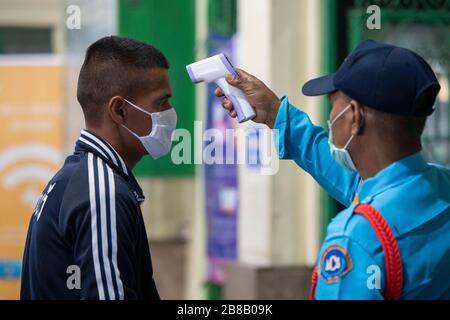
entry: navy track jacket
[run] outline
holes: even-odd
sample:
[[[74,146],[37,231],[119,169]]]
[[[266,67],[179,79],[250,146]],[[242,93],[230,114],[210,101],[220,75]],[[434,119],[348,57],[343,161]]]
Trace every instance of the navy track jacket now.
[[[140,206],[144,199],[142,191],[132,173],[117,152],[106,141],[83,129],[73,154],[66,159],[63,167],[49,182],[41,196],[32,215],[27,236],[22,269],[21,299],[160,299],[153,279],[151,259],[146,232]]]

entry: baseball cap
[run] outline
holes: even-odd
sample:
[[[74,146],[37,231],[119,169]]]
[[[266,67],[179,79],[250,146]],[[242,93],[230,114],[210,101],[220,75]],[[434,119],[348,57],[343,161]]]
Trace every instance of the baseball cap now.
[[[427,116],[432,114],[434,110],[435,99],[441,88],[435,75],[429,64],[420,56],[411,50],[371,40],[366,40],[359,44],[350,54],[339,68],[336,73],[308,81],[302,88],[303,94],[307,96],[316,96],[328,94],[340,90],[350,97],[371,108],[388,113],[407,116]]]

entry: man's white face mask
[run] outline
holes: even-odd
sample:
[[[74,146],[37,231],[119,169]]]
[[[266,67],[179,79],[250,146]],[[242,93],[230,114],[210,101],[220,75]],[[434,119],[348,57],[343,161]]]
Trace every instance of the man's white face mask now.
[[[334,144],[332,131],[332,127],[337,120],[351,107],[350,103],[343,111],[339,113],[333,121],[328,120],[329,134],[329,141],[330,151],[333,158],[336,162],[346,169],[353,171],[357,171],[357,169],[353,162],[349,152],[347,149],[354,137],[354,135],[351,136],[343,148],[339,148]]]
[[[165,155],[170,152],[172,141],[172,134],[176,128],[177,120],[177,116],[176,112],[173,108],[160,112],[151,113],[143,109],[126,99],[123,99],[129,104],[138,110],[150,116],[152,120],[152,129],[149,135],[141,137],[131,130],[122,124],[122,126],[138,139],[139,139],[148,153],[153,159],[157,159]]]

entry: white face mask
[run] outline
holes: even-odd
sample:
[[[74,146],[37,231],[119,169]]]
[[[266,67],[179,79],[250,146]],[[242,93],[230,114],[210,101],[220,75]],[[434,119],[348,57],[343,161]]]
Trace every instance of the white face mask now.
[[[343,167],[351,171],[357,171],[357,169],[353,162],[349,152],[347,149],[354,137],[354,135],[352,135],[343,148],[339,148],[334,144],[333,140],[332,127],[338,118],[340,118],[352,105],[348,105],[342,112],[340,112],[332,122],[328,121],[329,133],[329,141],[330,151],[332,156],[335,161]]]
[[[160,112],[151,113],[139,107],[128,100],[124,99],[125,101],[138,110],[152,117],[152,129],[149,135],[141,137],[122,124],[122,126],[138,139],[139,139],[148,153],[153,159],[157,159],[167,154],[170,150],[172,142],[172,134],[176,127],[177,121],[177,116],[176,112],[173,108]]]

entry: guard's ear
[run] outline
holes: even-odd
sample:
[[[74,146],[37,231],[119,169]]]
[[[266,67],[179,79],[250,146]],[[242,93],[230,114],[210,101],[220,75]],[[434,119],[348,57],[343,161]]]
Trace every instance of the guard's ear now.
[[[351,130],[351,134],[356,136],[357,135],[362,133],[362,130],[364,126],[364,108],[363,106],[360,102],[353,100],[350,102],[353,115],[352,122]]]
[[[109,101],[107,109],[110,116],[116,124],[120,125],[124,123],[126,114],[126,110],[125,105],[126,103],[122,97],[118,96],[113,96]]]

